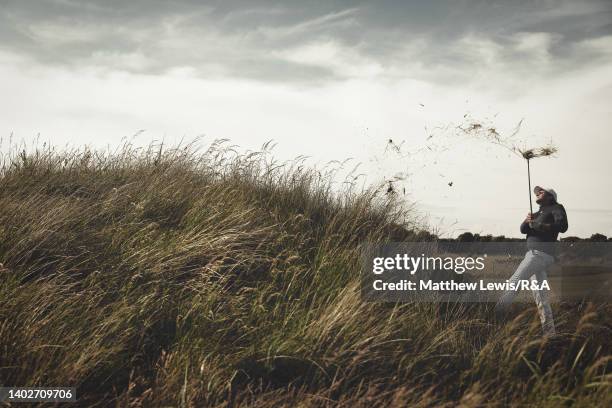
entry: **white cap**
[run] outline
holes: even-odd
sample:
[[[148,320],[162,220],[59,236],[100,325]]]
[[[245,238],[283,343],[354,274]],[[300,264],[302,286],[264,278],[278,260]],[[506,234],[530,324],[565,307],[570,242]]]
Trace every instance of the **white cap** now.
[[[556,203],[557,201],[557,194],[554,189],[550,188],[543,187],[539,186],[536,186],[534,189],[534,193],[538,194],[538,191],[542,190],[550,194],[553,198]]]

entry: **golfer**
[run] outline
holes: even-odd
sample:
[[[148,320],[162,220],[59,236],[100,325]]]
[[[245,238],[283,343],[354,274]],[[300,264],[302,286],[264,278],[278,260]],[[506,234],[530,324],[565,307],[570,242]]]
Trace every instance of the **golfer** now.
[[[543,281],[548,279],[546,271],[555,261],[555,243],[560,232],[567,232],[568,224],[566,212],[563,206],[557,202],[557,195],[554,189],[537,186],[533,189],[536,197],[536,203],[540,205],[539,209],[535,214],[529,213],[520,226],[520,232],[527,235],[527,251],[524,258],[510,279],[515,285],[520,280],[536,280],[540,286]],[[533,294],[538,310],[544,335],[552,335],[556,334],[553,316],[546,289],[533,290]],[[509,290],[504,293],[496,305],[496,311],[498,315],[504,315],[518,292]]]

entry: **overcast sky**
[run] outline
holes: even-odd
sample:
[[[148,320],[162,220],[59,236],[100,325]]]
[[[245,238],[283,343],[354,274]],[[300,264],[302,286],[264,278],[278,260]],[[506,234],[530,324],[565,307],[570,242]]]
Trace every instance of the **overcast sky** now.
[[[555,187],[568,212],[570,229],[566,235],[589,236],[596,231],[612,236],[612,193],[609,180],[612,145],[612,2],[608,1],[294,1],[146,1],[0,0],[0,135],[5,139],[30,140],[37,136],[58,145],[116,146],[123,138],[144,129],[134,140],[141,145],[160,139],[172,142],[204,135],[204,142],[225,137],[245,149],[256,149],[271,138],[278,142],[275,153],[281,160],[307,154],[315,165],[351,157],[371,183],[379,183],[401,172],[410,176],[394,186],[428,218],[430,226],[446,236],[467,231],[518,236],[518,226],[528,210],[525,163],[501,148],[458,135],[456,128],[477,120],[507,136],[523,121],[517,138],[524,147],[553,141],[560,149],[556,158],[533,161],[533,183]],[[401,146],[400,152],[389,148],[388,139]]]

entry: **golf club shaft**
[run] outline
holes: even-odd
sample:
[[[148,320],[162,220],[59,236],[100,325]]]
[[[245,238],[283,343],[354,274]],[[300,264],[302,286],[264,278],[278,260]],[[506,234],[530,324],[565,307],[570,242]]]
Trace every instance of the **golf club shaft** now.
[[[530,172],[530,166],[529,159],[525,160],[527,161],[528,179],[529,196],[530,212],[532,215],[533,211],[532,204],[531,191]]]

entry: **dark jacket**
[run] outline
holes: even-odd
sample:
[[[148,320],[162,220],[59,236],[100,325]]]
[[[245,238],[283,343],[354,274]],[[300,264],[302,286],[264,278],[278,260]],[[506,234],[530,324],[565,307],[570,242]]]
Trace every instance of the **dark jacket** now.
[[[555,254],[554,244],[545,244],[557,241],[558,234],[566,232],[568,228],[567,214],[562,204],[554,203],[553,204],[541,206],[537,212],[533,214],[532,227],[526,222],[521,223],[520,230],[522,234],[527,234],[527,245],[528,249],[539,249],[551,254]]]

